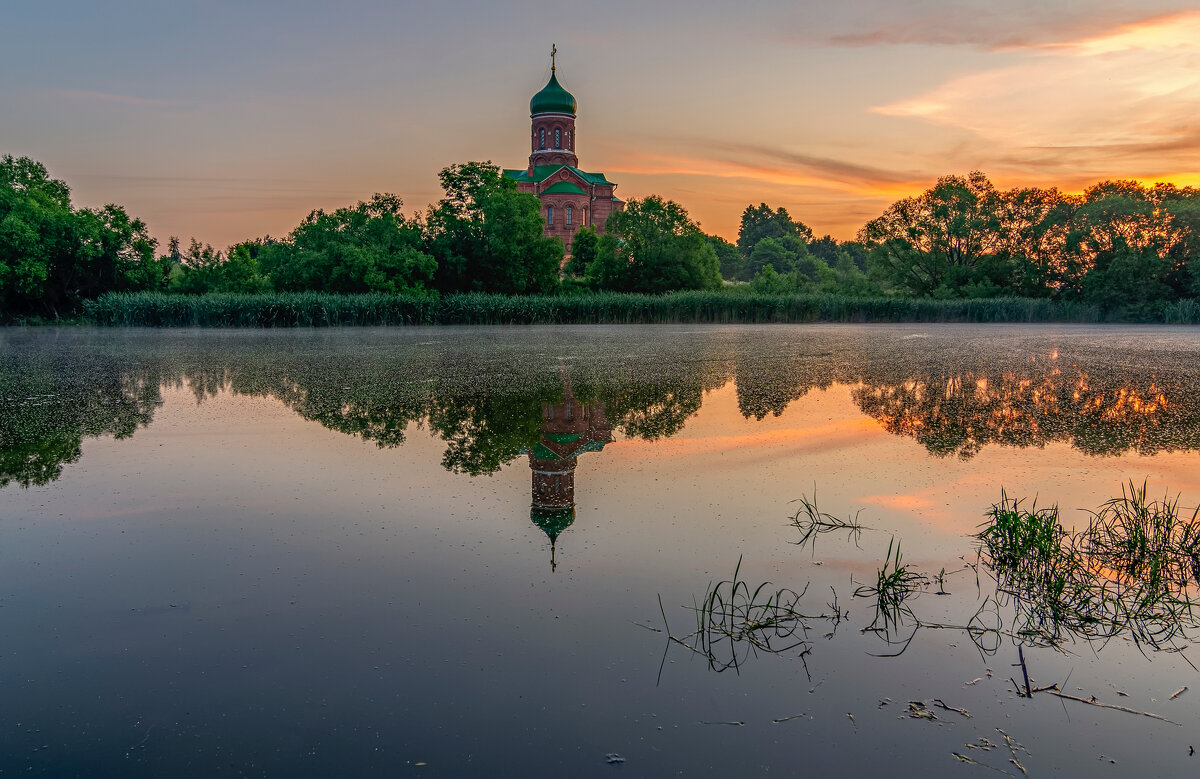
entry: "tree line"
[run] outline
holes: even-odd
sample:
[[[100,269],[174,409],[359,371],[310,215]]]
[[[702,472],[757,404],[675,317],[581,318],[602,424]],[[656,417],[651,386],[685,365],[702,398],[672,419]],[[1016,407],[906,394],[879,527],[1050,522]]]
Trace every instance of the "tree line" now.
[[[565,265],[563,243],[544,235],[539,201],[489,163],[471,162],[447,166],[438,176],[445,196],[422,212],[405,215],[401,198],[387,193],[334,211],[314,210],[285,237],[247,240],[222,251],[193,239],[186,245],[173,236],[160,254],[144,223],[114,204],[97,209],[73,208],[69,188],[33,159],[0,157],[0,318],[68,316],[80,311],[81,302],[112,291],[153,291],[186,294],[284,292],[384,293],[423,296],[467,292],[511,294],[568,294],[599,290],[656,294],[682,289],[779,294],[828,293],[847,297],[980,298],[1017,296],[1085,303],[1137,316],[1162,303],[1200,296],[1200,191],[1161,183],[1148,187],[1129,181],[1102,181],[1078,196],[1036,187],[998,191],[982,173],[944,177],[922,194],[897,201],[847,242],[819,236],[781,207],[746,206],[735,243],[704,233],[682,205],[653,195],[633,200],[609,218],[602,236],[588,226],[577,232]]]

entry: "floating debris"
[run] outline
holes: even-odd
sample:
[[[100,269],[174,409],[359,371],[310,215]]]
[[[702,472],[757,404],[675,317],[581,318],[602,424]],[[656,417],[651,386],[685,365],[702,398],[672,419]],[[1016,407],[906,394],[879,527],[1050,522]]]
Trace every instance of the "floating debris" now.
[[[922,701],[910,701],[908,704],[908,713],[911,718],[915,718],[929,720],[937,720],[938,718],[935,713],[928,708]]]

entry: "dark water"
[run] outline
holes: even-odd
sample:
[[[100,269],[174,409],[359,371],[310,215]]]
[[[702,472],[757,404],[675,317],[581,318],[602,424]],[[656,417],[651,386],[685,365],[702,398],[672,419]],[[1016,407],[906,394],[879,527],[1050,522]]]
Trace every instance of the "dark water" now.
[[[0,329],[0,771],[7,774],[102,776],[325,775],[567,775],[928,774],[992,772],[955,755],[1019,776],[1016,760],[1034,776],[1194,772],[1200,688],[1188,618],[1157,649],[1123,628],[1096,642],[1064,630],[1052,639],[1023,632],[972,537],[1001,492],[1062,506],[1064,522],[1077,522],[1131,481],[1158,497],[1177,494],[1189,517],[1200,496],[1200,330],[1183,328],[782,326],[526,328],[220,332]],[[749,589],[792,590],[804,619],[766,630],[694,633],[696,603],[736,570]],[[885,633],[869,630],[876,606],[853,592],[874,582],[893,543],[911,568],[930,577],[907,604],[912,615]],[[861,523],[861,534],[825,533],[801,545],[794,499],[815,496],[822,511]],[[1172,721],[1038,694],[1020,698],[1019,646],[1033,683]],[[982,609],[994,609],[998,628],[966,630]]]

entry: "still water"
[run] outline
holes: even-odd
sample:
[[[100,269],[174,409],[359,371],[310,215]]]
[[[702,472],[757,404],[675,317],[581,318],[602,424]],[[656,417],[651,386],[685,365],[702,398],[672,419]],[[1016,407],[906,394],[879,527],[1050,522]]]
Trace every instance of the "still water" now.
[[[1034,632],[980,555],[976,532],[1001,494],[1060,508],[1067,529],[1131,483],[1191,514],[1200,496],[1200,329],[1155,328],[892,326],[438,328],[271,331],[0,330],[0,774],[74,776],[850,775],[1010,774],[1181,775],[1200,767],[1200,658],[1191,615],[1174,613],[1168,630],[1146,631],[1125,623],[1090,633],[1067,620]],[[906,570],[922,576],[901,611],[881,621],[871,589],[897,544]],[[803,497],[858,528],[808,534],[792,521]],[[714,591],[730,616],[698,625],[696,611]],[[784,590],[776,611],[736,609]]]

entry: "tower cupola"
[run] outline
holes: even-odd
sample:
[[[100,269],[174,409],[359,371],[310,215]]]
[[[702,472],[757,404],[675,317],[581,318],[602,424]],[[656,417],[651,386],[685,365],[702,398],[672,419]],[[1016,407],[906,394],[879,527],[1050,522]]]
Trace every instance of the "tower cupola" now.
[[[532,123],[530,169],[543,165],[561,165],[578,166],[578,159],[575,153],[575,121],[577,106],[574,96],[560,85],[556,76],[556,45],[551,50],[552,62],[552,74],[546,86],[533,96],[530,102],[530,110]]]
[[[550,79],[546,86],[532,97],[530,104],[530,111],[531,115],[550,113],[566,114],[575,116],[577,108],[577,102],[573,95],[561,86],[556,78],[556,74],[552,71]]]

